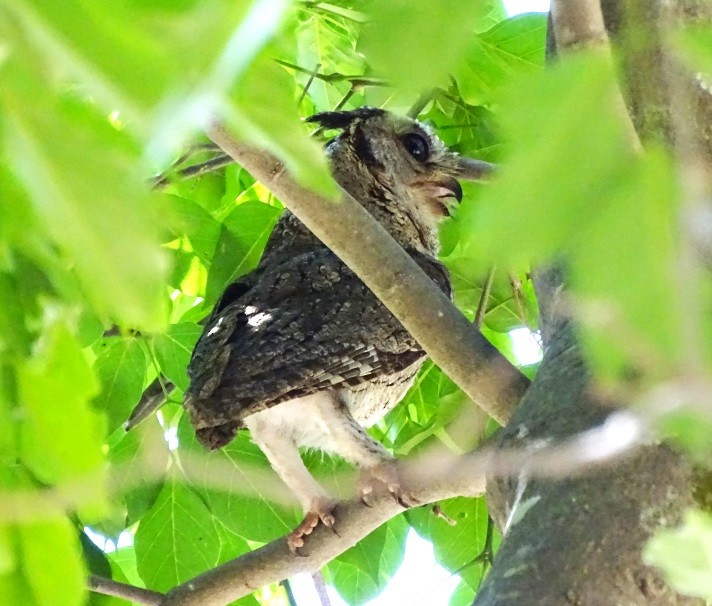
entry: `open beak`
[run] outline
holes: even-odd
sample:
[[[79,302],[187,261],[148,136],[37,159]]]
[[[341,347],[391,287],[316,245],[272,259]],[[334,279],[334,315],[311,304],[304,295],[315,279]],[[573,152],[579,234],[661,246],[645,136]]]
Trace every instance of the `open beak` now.
[[[455,176],[460,179],[471,181],[485,180],[491,177],[497,169],[497,165],[480,160],[458,156],[455,169]]]
[[[427,198],[435,202],[444,216],[450,216],[450,207],[462,200],[463,192],[459,183],[454,177],[443,177],[437,180],[430,181],[420,184],[420,188]]]

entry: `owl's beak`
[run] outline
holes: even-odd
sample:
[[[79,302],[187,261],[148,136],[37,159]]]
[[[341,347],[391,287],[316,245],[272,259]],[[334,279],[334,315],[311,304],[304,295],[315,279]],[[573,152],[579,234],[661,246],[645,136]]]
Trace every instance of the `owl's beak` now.
[[[454,176],[460,179],[471,181],[477,181],[489,179],[496,172],[497,165],[485,161],[459,156],[456,158],[455,172]]]
[[[436,213],[441,216],[450,216],[450,206],[462,200],[463,192],[459,183],[454,177],[446,176],[437,179],[424,181],[417,184],[420,191],[424,194],[426,199],[435,203]]]

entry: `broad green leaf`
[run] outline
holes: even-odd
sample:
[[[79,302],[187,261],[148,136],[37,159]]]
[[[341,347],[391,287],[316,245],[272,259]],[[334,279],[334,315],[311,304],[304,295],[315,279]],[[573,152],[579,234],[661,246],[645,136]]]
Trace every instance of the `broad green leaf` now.
[[[153,505],[161,492],[163,479],[168,465],[169,452],[162,428],[155,416],[145,420],[122,437],[109,451],[108,460],[112,466],[111,475],[113,484],[118,490],[119,496],[126,504],[126,520],[130,525],[139,520]]]
[[[342,597],[352,606],[361,605],[382,591],[385,586],[399,567],[402,560],[408,526],[403,515],[393,518],[374,531],[353,547],[334,559],[327,565],[333,584]]]
[[[97,355],[93,368],[101,386],[100,392],[93,400],[94,406],[106,413],[108,425],[107,430],[110,433],[126,421],[132,409],[140,399],[144,385],[148,363],[143,349],[137,338],[122,338],[112,337],[101,340],[94,348]]]
[[[203,262],[209,262],[212,258],[220,231],[220,225],[207,210],[193,200],[173,195],[166,195],[166,205],[169,209],[168,217],[170,229],[176,237],[187,237],[194,252],[200,257]]]
[[[25,315],[21,298],[17,296],[19,290],[19,286],[16,276],[11,274],[0,271],[0,301],[4,302],[0,308],[0,354],[6,351],[17,353],[21,355],[28,353],[31,339],[25,324]]]
[[[451,596],[448,606],[470,606],[473,604],[477,591],[464,581],[460,581],[460,582]]]
[[[617,85],[609,65],[599,57],[581,54],[543,73],[519,79],[503,98],[502,121],[508,143],[508,153],[497,177],[486,189],[486,198],[477,204],[465,199],[457,212],[462,225],[460,254],[482,263],[483,258],[496,263],[505,271],[528,265],[559,252],[576,237],[581,227],[597,215],[630,175],[632,152],[624,135],[619,114],[614,103]]]
[[[28,192],[35,212],[47,232],[73,264],[89,299],[97,312],[131,326],[157,328],[163,321],[163,294],[161,282],[167,268],[165,257],[161,252],[145,186],[141,183],[136,153],[128,150],[126,137],[85,105],[67,100],[47,99],[45,86],[21,65],[14,64],[3,72],[9,84],[0,91],[0,103],[6,115],[3,143],[13,151],[12,167]]]
[[[361,24],[352,20],[329,12],[315,11],[295,24],[297,48],[296,53],[296,63],[308,73],[318,67],[318,73],[328,75],[339,74],[356,76],[365,73],[364,59],[353,51],[357,37],[355,31]],[[324,110],[334,108],[351,86],[347,80],[334,79],[330,81],[315,77],[309,85],[307,93],[316,107]],[[308,85],[311,74],[295,71],[294,75],[297,82],[302,86]]]
[[[250,541],[268,542],[291,531],[298,523],[301,512],[296,513],[295,508],[273,501],[265,488],[281,490],[282,497],[292,498],[275,473],[259,447],[251,441],[247,432],[241,431],[229,445],[217,451],[207,452],[197,441],[187,418],[183,417],[179,425],[179,457],[184,451],[190,458],[190,477],[210,510],[228,531]]]
[[[180,127],[187,122],[193,128],[203,112],[215,109],[215,100],[247,66],[250,61],[275,32],[288,4],[282,0],[263,0],[232,2],[228,0],[212,0],[206,5],[192,2],[173,5],[170,10],[150,4],[126,3],[116,6],[70,0],[61,6],[46,6],[38,0],[22,0],[18,2],[4,2],[6,9],[17,22],[28,42],[44,55],[45,69],[60,81],[68,76],[85,87],[88,93],[97,97],[108,111],[118,109],[126,114],[132,127],[145,128],[148,109],[161,108],[156,122],[166,135],[172,125]]]
[[[190,488],[173,478],[165,483],[160,495],[149,511],[143,516],[135,535],[135,547],[138,571],[148,588],[160,591],[165,591],[190,578],[215,566],[220,558],[221,540],[212,515],[203,502]]]
[[[359,44],[367,59],[377,73],[383,77],[405,98],[416,96],[426,89],[447,85],[448,75],[457,67],[479,24],[484,22],[488,15],[500,2],[455,0],[445,3],[432,2],[427,0],[397,0],[388,2],[371,2],[367,11],[368,20]]]
[[[448,570],[463,577],[472,588],[477,588],[483,573],[482,563],[476,560],[484,548],[487,528],[487,509],[483,498],[477,499],[462,497],[442,501],[440,505],[443,511],[456,525],[451,525],[447,521],[433,515],[430,506],[409,510],[406,514],[407,519],[419,534],[432,542],[436,561]]]
[[[491,103],[494,92],[513,77],[519,74],[535,71],[543,66],[544,58],[546,27],[546,14],[527,14],[513,17],[499,23],[487,31],[471,38],[472,42],[465,56],[466,58],[454,75],[458,84],[458,89],[464,101],[473,105]]]
[[[196,342],[203,329],[197,324],[190,322],[183,322],[171,325],[165,333],[160,333],[153,336],[151,341],[156,358],[160,366],[160,371],[182,391],[187,389],[189,382],[186,369]]]
[[[225,220],[218,241],[215,253],[208,276],[206,291],[206,299],[213,304],[227,286],[256,267],[269,237],[280,215],[280,211],[276,208],[260,202],[244,202],[236,207]]]
[[[2,564],[0,566],[0,603],[11,605],[20,604],[30,606],[38,604],[33,595],[26,576],[22,573],[23,557],[21,551],[18,532],[16,526],[2,525],[0,529],[0,548]]]
[[[577,300],[584,348],[599,375],[609,379],[624,379],[632,374],[648,376],[648,380],[663,380],[667,378],[670,366],[682,356],[680,337],[682,324],[687,319],[679,313],[681,303],[675,289],[677,267],[676,236],[678,222],[675,216],[675,203],[678,193],[677,179],[666,157],[662,154],[649,152],[631,166],[627,180],[590,216],[589,221],[579,227],[578,237],[571,245],[571,282]]]
[[[335,197],[337,190],[329,170],[323,150],[319,144],[308,136],[308,130],[299,118],[294,98],[293,81],[282,67],[276,64],[268,54],[263,53],[252,65],[234,89],[231,104],[226,116],[227,123],[234,129],[240,139],[272,152],[284,163],[291,174],[303,185],[326,196]]]
[[[668,582],[676,589],[684,594],[712,600],[712,516],[705,512],[692,510],[687,512],[683,525],[676,529],[661,529],[650,539],[644,551],[643,557],[646,563],[662,569]]]
[[[75,478],[85,474],[98,473],[103,466],[102,446],[104,431],[104,417],[94,411],[89,400],[98,392],[98,384],[79,346],[62,321],[55,321],[46,326],[45,332],[32,358],[23,363],[18,372],[19,393],[24,412],[24,420],[21,431],[22,459],[43,482],[53,483]]]
[[[17,527],[21,545],[24,573],[38,605],[67,606],[82,606],[85,600],[87,575],[81,552],[81,548],[75,530],[69,520],[65,518],[22,524]]]
[[[483,106],[470,105],[458,99],[454,100],[443,94],[439,94],[427,113],[421,115],[419,119],[433,124],[438,135],[449,148],[463,155],[489,161],[498,161],[497,152],[499,144],[499,138],[496,131],[496,115],[489,109]],[[470,183],[462,183],[466,199],[471,196],[471,188],[482,186]],[[441,243],[443,252],[448,251],[447,242],[442,240],[442,230],[450,222],[446,222],[441,228]]]

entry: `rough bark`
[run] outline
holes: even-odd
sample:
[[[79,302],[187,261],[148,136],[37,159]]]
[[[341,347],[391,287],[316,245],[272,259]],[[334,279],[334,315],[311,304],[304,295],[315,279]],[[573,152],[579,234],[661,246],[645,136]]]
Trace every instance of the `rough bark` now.
[[[684,510],[702,496],[688,461],[664,444],[649,444],[627,460],[561,481],[521,477],[508,480],[489,479],[487,491],[490,511],[506,534],[491,572],[474,601],[475,606],[522,604],[533,605],[634,605],[703,604],[701,600],[680,595],[670,588],[656,571],[642,563],[641,553],[647,539],[660,527],[678,524]],[[710,9],[694,2],[671,5],[651,0],[628,2],[603,0],[602,7],[605,26],[621,53],[621,80],[626,103],[637,132],[643,142],[659,141],[675,149],[681,159],[693,148],[701,153],[707,165],[712,155],[712,97],[671,57],[664,54],[661,42],[661,10],[677,19],[704,18]],[[561,299],[565,294],[565,271],[536,271],[535,285],[541,305],[545,355],[536,378],[506,429],[500,431],[495,443],[504,448],[520,447],[541,440],[559,439],[598,425],[620,402],[602,402],[597,398],[577,342],[575,327],[562,311]],[[680,128],[680,113],[685,124]]]

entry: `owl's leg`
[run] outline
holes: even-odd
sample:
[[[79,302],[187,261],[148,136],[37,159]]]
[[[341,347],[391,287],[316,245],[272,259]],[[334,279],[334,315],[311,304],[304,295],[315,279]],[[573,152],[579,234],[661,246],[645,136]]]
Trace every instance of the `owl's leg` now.
[[[406,508],[419,503],[405,487],[398,473],[396,459],[355,420],[346,406],[337,396],[321,399],[318,406],[319,420],[326,428],[330,438],[323,448],[337,454],[361,468],[361,472],[358,484],[362,500],[366,505],[370,505],[369,497],[377,484],[382,483],[399,503]]]
[[[258,413],[245,419],[245,424],[250,431],[252,439],[264,453],[275,471],[298,499],[305,513],[305,517],[298,527],[288,535],[287,540],[290,550],[296,553],[298,549],[304,545],[304,536],[309,534],[321,521],[325,526],[333,528],[335,521],[333,510],[337,502],[329,496],[305,467],[293,438],[282,428],[275,426]]]

